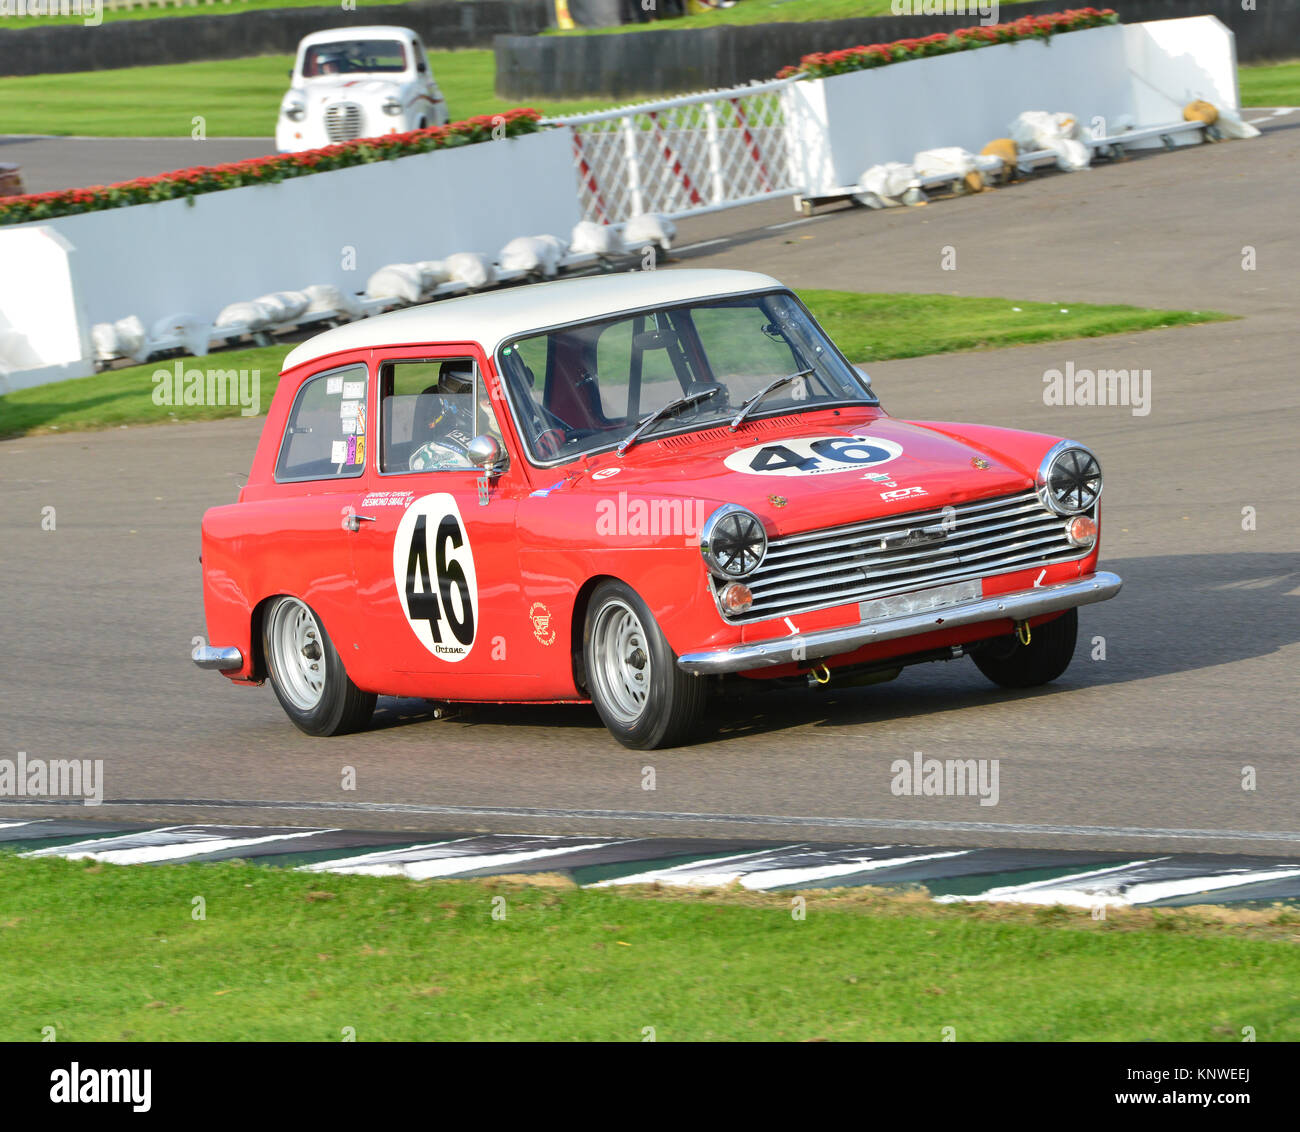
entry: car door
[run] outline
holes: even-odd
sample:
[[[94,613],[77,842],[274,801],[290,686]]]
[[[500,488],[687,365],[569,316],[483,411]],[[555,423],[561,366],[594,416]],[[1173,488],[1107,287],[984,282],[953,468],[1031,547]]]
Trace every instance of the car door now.
[[[360,361],[333,366],[307,378],[295,393],[275,457],[273,486],[262,489],[255,498],[246,497],[244,540],[237,552],[261,572],[250,585],[260,594],[283,592],[302,598],[319,614],[341,653],[353,643],[356,621],[351,589],[354,570],[350,537],[343,518],[356,509],[365,487],[367,366]]]
[[[470,463],[464,450],[472,437],[486,431],[503,442],[482,376],[480,352],[462,346],[376,351],[372,363],[375,442],[366,473],[366,489],[352,525],[357,594],[363,613],[357,672],[367,672],[369,685],[396,693],[454,698],[512,698],[501,681],[511,673],[507,640],[524,628],[518,577],[515,514],[524,481],[522,470],[509,467],[492,478]]]
[[[427,117],[430,126],[444,125],[450,120],[443,95],[430,66],[423,44],[418,39],[413,42],[416,71],[416,105],[417,117],[421,114]]]

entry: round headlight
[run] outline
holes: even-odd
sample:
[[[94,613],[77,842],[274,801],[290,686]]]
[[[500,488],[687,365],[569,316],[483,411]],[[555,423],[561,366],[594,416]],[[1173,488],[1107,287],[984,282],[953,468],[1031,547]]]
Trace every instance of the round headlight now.
[[[290,103],[284,109],[284,113],[287,118],[294,121],[300,121],[305,118],[306,110],[305,106],[300,103]]]
[[[403,107],[400,101],[391,98],[383,103],[382,108],[384,113],[391,116],[395,116],[402,113]]]
[[[701,550],[707,567],[712,574],[725,581],[748,576],[761,565],[767,549],[767,539],[762,523],[753,513],[735,504],[727,504],[715,511],[706,522],[701,533]]]
[[[1036,477],[1037,490],[1044,505],[1061,515],[1073,515],[1087,511],[1097,503],[1102,490],[1103,477],[1099,463],[1094,455],[1086,448],[1074,442],[1063,441],[1052,448],[1043,459]]]

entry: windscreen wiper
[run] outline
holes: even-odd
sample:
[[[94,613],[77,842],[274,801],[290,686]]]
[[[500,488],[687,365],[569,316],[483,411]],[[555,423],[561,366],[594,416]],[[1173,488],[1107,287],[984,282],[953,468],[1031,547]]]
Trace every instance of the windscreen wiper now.
[[[642,419],[638,426],[616,449],[616,455],[620,457],[645,433],[655,424],[670,414],[689,407],[717,394],[722,387],[717,385],[692,393],[670,402]]]
[[[815,372],[813,368],[809,368],[796,373],[777,378],[767,384],[763,389],[744,402],[739,411],[729,424],[729,431],[734,432],[745,421],[752,410],[756,409],[769,394],[777,389],[798,379],[812,376]]]

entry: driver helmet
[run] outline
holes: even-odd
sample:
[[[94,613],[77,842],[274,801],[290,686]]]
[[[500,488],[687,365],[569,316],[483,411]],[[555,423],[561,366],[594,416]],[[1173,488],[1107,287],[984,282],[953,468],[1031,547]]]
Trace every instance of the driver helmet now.
[[[471,362],[459,361],[444,361],[440,366],[437,390],[440,394],[451,396],[469,396],[473,390],[473,367]]]

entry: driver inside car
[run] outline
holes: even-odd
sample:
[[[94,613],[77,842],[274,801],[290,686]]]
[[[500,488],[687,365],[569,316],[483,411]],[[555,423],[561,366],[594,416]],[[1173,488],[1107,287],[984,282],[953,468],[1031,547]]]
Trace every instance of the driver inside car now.
[[[473,373],[472,363],[457,361],[442,362],[437,384],[424,390],[417,398],[414,417],[414,437],[418,446],[409,457],[409,468],[413,471],[436,470],[454,468],[465,469],[473,466],[468,456],[468,447],[474,435]]]

